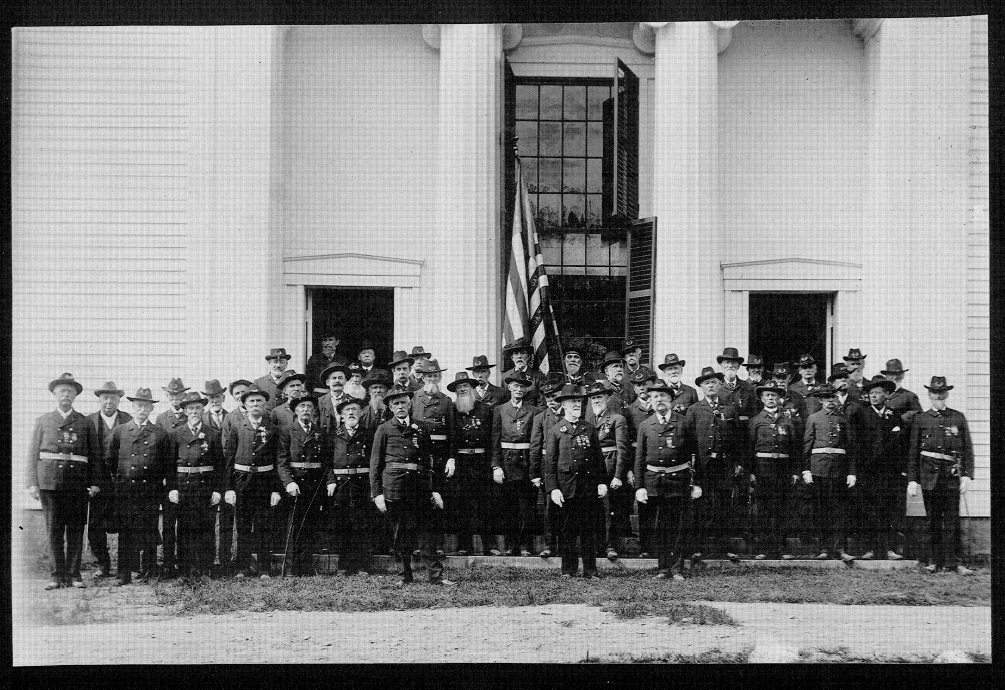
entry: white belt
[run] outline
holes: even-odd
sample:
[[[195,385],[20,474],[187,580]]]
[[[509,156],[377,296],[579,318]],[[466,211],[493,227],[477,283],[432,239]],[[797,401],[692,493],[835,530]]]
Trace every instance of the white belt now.
[[[739,415],[738,418],[738,420],[743,421],[749,421],[749,416]]]
[[[291,467],[295,468],[312,469],[318,469],[322,467],[322,463],[318,462],[291,462]]]
[[[212,466],[178,466],[176,470],[180,473],[191,474],[210,472],[216,469]]]
[[[710,458],[714,458],[716,459],[720,457],[720,453],[716,452],[710,452],[709,455]]]
[[[44,452],[44,451],[39,454],[40,459],[43,459],[59,461],[70,461],[88,463],[88,457],[69,453],[60,453]]]
[[[457,453],[462,454],[484,454],[487,450],[484,448],[463,448],[461,449],[457,449]]]
[[[511,450],[526,450],[530,448],[530,442],[520,442],[516,443],[508,442],[500,442],[501,448]]]
[[[430,434],[429,438],[434,441],[447,441],[447,434]]]
[[[419,464],[415,463],[408,463],[389,461],[386,466],[391,469],[400,469],[412,471],[418,471],[420,468]]]
[[[841,448],[829,447],[824,447],[822,448],[816,448],[812,449],[812,453],[815,454],[823,453],[826,454],[846,454],[846,450]]]
[[[347,468],[340,469],[338,468],[332,470],[335,475],[351,475],[364,474],[369,473],[370,469],[367,467],[358,467],[354,468]]]
[[[921,451],[921,455],[938,459],[950,461],[954,461],[957,459],[954,457],[949,455],[928,451]]]
[[[757,452],[755,457],[762,458],[789,458],[789,454],[777,453]]]
[[[235,464],[234,469],[245,472],[265,472],[275,469],[273,464],[262,466]]]
[[[631,446],[634,448],[637,447],[637,442],[633,442],[635,441],[631,442]]]
[[[656,466],[647,464],[647,470],[659,473],[672,473],[681,471],[690,467],[690,463],[684,463],[669,467]]]

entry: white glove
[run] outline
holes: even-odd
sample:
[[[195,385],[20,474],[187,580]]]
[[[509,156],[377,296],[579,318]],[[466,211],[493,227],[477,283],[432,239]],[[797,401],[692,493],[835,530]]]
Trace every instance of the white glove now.
[[[40,499],[39,489],[36,485],[28,486],[28,492],[31,497],[36,500]]]
[[[564,498],[562,492],[558,489],[553,489],[550,495],[551,499],[557,506],[562,507],[564,503]]]
[[[504,480],[504,473],[502,469],[497,467],[493,471],[493,480],[498,484],[502,484]]]
[[[337,485],[334,483],[330,483],[332,484],[327,484],[327,494],[330,498],[334,493]]]
[[[87,489],[87,495],[93,498],[101,491],[101,487],[93,486]]]
[[[907,490],[908,494],[913,497],[918,495],[919,485],[917,482],[912,481],[908,483]]]
[[[533,478],[531,481],[535,488],[540,488],[542,484],[542,479],[540,478]]]
[[[734,471],[734,476],[739,476],[742,472],[742,466],[738,465],[736,465]]]
[[[455,471],[455,459],[451,458],[447,462],[445,468],[445,475],[449,478],[453,476]]]
[[[810,470],[806,470],[802,472],[802,477],[805,484],[813,484],[812,474]]]
[[[176,490],[171,490],[168,495],[168,499],[171,503],[178,504],[179,502],[179,492]]]
[[[295,482],[291,482],[286,485],[286,491],[291,497],[295,497],[300,495],[300,490],[298,484]]]
[[[692,499],[697,499],[701,498],[702,494],[702,490],[700,486],[696,485],[692,487],[691,496]]]
[[[795,485],[798,483],[799,479],[799,475],[795,474],[793,475],[792,476],[792,484]]]
[[[969,484],[971,481],[970,477],[966,476],[961,476],[960,480],[960,484],[959,491],[961,494],[966,492],[968,490]]]
[[[634,486],[635,482],[634,481],[634,474],[632,471],[628,471],[627,476],[627,483],[630,485]]]
[[[847,478],[847,486],[848,488],[852,488],[855,486],[856,482],[856,476],[854,475],[848,475]]]
[[[373,499],[376,506],[381,513],[386,513],[387,509],[386,502],[383,494],[377,496]]]
[[[441,495],[437,492],[432,492],[431,499],[433,504],[435,508],[443,510],[444,504]]]
[[[237,500],[236,496],[236,492],[232,490],[227,490],[224,495],[224,501],[231,505],[236,505]]]
[[[637,503],[643,504],[647,503],[648,498],[648,494],[646,488],[638,488],[635,493]]]
[[[616,477],[613,477],[610,483],[610,489],[616,489],[620,488],[623,484],[622,484],[621,480]]]
[[[277,492],[272,492],[270,499],[270,506],[275,507],[280,502],[281,498],[280,494]]]
[[[600,483],[597,487],[598,497],[601,498],[605,498],[608,492],[608,486]]]
[[[211,500],[210,502],[213,507],[219,504],[221,500],[221,496],[219,492],[214,491],[211,495]]]

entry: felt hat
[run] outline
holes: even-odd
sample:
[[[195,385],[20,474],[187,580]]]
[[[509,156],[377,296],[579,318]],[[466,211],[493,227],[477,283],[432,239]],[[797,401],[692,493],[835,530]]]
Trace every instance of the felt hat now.
[[[755,387],[755,393],[759,399],[763,392],[774,392],[780,396],[784,396],[786,392],[785,389],[781,388],[780,386],[776,386],[772,384],[767,384],[763,385],[759,385]]]
[[[446,371],[446,369],[440,368],[437,359],[429,359],[419,363],[419,364],[416,368],[416,372],[422,374],[441,372]]]
[[[558,372],[549,372],[540,385],[539,389],[542,394],[546,396],[551,395],[559,391],[565,383],[566,380],[564,375]]]
[[[613,394],[614,390],[601,381],[596,381],[586,386],[583,392],[586,397],[590,397],[594,395],[604,395],[609,396]]]
[[[209,397],[226,393],[226,391],[217,379],[213,379],[205,382],[205,390],[201,392],[205,396]]]
[[[342,372],[347,380],[351,375],[351,371],[348,365],[349,364],[336,362],[324,369],[319,377],[320,383],[325,386],[327,385],[327,381],[331,374],[338,371]]]
[[[946,392],[953,389],[955,387],[947,384],[946,377],[940,376],[933,376],[931,380],[931,385],[925,385],[924,387],[930,391],[935,393]]]
[[[629,376],[629,382],[633,384],[642,384],[650,380],[654,381],[658,379],[657,373],[645,366],[641,366]]]
[[[348,396],[339,402],[336,406],[336,412],[341,415],[343,408],[350,404],[355,404],[359,405],[361,409],[365,406],[364,401],[354,397]]]
[[[804,354],[799,357],[798,363],[798,368],[807,368],[812,366],[816,364],[815,359],[809,354]]]
[[[700,375],[695,380],[695,384],[699,386],[705,381],[716,377],[720,382],[724,380],[724,375],[720,372],[715,372],[711,366],[703,368]]]
[[[389,404],[394,399],[401,397],[413,398],[413,392],[406,387],[395,385],[386,393],[384,400],[385,404]]]
[[[717,363],[721,365],[724,360],[734,360],[739,362],[739,364],[743,364],[744,358],[738,354],[738,350],[736,348],[726,347],[723,351],[722,355],[716,357]]]
[[[658,366],[661,371],[671,366],[677,365],[684,366],[685,364],[685,360],[679,359],[675,353],[672,353],[665,355],[664,362]]]
[[[99,397],[103,394],[114,394],[120,397],[124,396],[124,390],[119,389],[112,381],[105,382],[100,388],[94,390],[95,396]]]
[[[167,387],[162,387],[162,390],[169,394],[181,393],[189,390],[187,386],[186,388],[180,378],[172,378]]]
[[[374,346],[369,340],[365,340],[360,343],[356,350],[357,355],[365,350],[375,350]]]
[[[856,348],[851,348],[848,354],[842,358],[846,361],[858,361],[866,359],[866,356],[861,353],[860,349]]]
[[[895,375],[905,373],[910,369],[905,369],[899,359],[891,359],[887,361],[886,366],[880,373],[886,375]]]
[[[872,379],[862,383],[861,390],[863,394],[869,393],[874,387],[881,387],[889,394],[893,392],[896,388],[896,383],[885,378],[881,375],[875,375]]]
[[[288,398],[289,408],[295,411],[299,404],[305,402],[309,402],[313,404],[316,410],[318,407],[318,398],[310,392],[305,390],[303,390]]]
[[[230,383],[228,387],[229,392],[233,395],[234,388],[240,385],[251,386],[253,382],[248,380],[243,379],[239,379]]]
[[[409,366],[413,365],[415,361],[415,358],[410,356],[403,350],[401,351],[396,351],[392,354],[391,361],[387,365],[389,369],[393,369],[397,365],[404,362],[408,362]]]
[[[842,378],[847,378],[849,375],[846,365],[842,362],[838,363],[834,363],[831,368],[831,374],[827,377],[827,381],[831,383],[836,380]]]
[[[560,402],[568,399],[581,398],[585,397],[583,388],[574,384],[567,384],[569,383],[563,385],[556,399]]]
[[[754,354],[750,354],[747,360],[743,365],[749,370],[754,369],[764,369],[764,362],[761,356]]]
[[[159,401],[152,399],[151,389],[142,387],[139,387],[134,397],[126,396],[127,400],[135,402],[144,402],[155,403]]]
[[[837,390],[832,386],[828,384],[823,384],[810,393],[809,396],[823,398],[835,397],[837,394]]]
[[[509,372],[504,378],[504,383],[507,385],[512,382],[519,383],[529,388],[533,385],[533,379],[524,372],[521,372],[514,369]]]
[[[421,345],[413,347],[411,351],[411,356],[413,359],[417,359],[421,357],[431,358],[432,357],[431,353],[425,351]]]
[[[269,354],[265,358],[267,361],[275,359],[280,359],[289,360],[293,357],[286,352],[285,348],[271,348]]]
[[[601,365],[601,371],[604,371],[610,364],[619,363],[623,365],[624,361],[620,353],[614,350],[610,350],[606,353]]]
[[[655,382],[646,386],[646,393],[659,392],[663,392],[673,396],[674,392],[672,388],[662,380],[657,379]]]
[[[240,400],[243,404],[250,395],[259,395],[264,396],[266,402],[269,400],[270,396],[268,392],[263,390],[253,383],[240,397]]]
[[[520,351],[525,351],[532,354],[533,353],[533,349],[529,341],[526,337],[520,337],[503,347],[503,352],[504,356]]]
[[[473,387],[479,385],[479,381],[470,377],[465,371],[460,371],[455,374],[455,379],[446,386],[449,392],[454,392],[459,385],[463,383],[466,383]]]
[[[286,370],[277,385],[279,390],[282,391],[290,383],[294,381],[299,381],[302,383],[306,383],[306,374],[300,374],[292,370]]]
[[[195,391],[189,391],[182,400],[180,407],[183,409],[190,404],[194,404],[196,403],[204,405],[204,406],[208,404],[208,400],[199,393]]]
[[[622,356],[637,349],[643,349],[641,344],[633,339],[625,339],[622,344],[620,349],[620,353]]]
[[[776,362],[772,370],[772,377],[777,378],[788,377],[792,373],[788,362]]]
[[[371,385],[380,384],[390,387],[391,383],[391,377],[388,371],[383,369],[373,368],[362,381],[361,384],[364,389],[368,389]]]
[[[495,367],[495,364],[489,364],[487,355],[478,355],[473,358],[472,366],[466,368],[469,372],[478,369],[487,369]]]

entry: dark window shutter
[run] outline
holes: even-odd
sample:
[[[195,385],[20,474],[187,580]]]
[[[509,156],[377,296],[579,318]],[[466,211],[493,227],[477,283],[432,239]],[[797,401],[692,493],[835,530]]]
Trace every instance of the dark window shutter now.
[[[504,153],[504,184],[505,194],[504,205],[505,211],[503,235],[504,239],[504,266],[508,266],[516,190],[515,166],[516,150],[516,123],[515,112],[516,90],[516,80],[509,61],[504,58],[504,130],[502,138]]]
[[[642,349],[641,362],[652,363],[652,347],[654,292],[654,280],[656,272],[656,218],[648,218],[643,220],[633,222],[628,229],[628,268],[626,298],[626,328],[625,337],[636,341]]]
[[[618,59],[616,67],[615,99],[615,126],[617,150],[616,160],[617,168],[616,181],[617,185],[616,212],[631,220],[637,219],[639,212],[639,78]]]

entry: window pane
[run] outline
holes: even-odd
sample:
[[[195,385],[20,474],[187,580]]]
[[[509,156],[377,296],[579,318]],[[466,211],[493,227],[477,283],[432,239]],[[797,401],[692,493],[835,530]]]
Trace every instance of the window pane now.
[[[587,143],[587,155],[593,157],[603,157],[603,122],[592,122],[588,124]]]
[[[603,117],[603,102],[610,97],[610,87],[606,86],[590,86],[588,90],[588,120],[602,121]]]
[[[584,156],[586,151],[585,136],[585,129],[583,123],[564,123],[564,146],[563,155],[568,156]]]
[[[602,194],[591,194],[587,196],[587,223],[588,227],[598,227],[602,225]]]
[[[582,120],[586,119],[586,86],[566,86],[564,92],[564,112],[566,120]]]
[[[538,85],[516,85],[516,119],[527,119],[536,120],[538,116],[537,108],[538,106]]]
[[[574,266],[583,266],[585,261],[585,236],[578,233],[572,233],[564,235],[564,263],[565,267]]]
[[[606,266],[587,266],[586,271],[586,275],[605,276],[609,275],[610,269]],[[610,308],[610,304],[604,304],[605,307],[609,312]]]
[[[562,217],[566,226],[573,227],[580,227],[585,213],[585,203],[584,196],[580,195],[571,195],[567,194],[563,196],[563,210]]]
[[[562,86],[558,85],[542,85],[540,88],[540,119],[560,120],[562,117]]]
[[[539,245],[541,249],[545,264],[557,266],[561,264],[561,244],[562,236],[559,234],[543,234],[539,236]]]
[[[539,130],[540,134],[540,155],[545,156],[551,155],[556,156],[561,155],[561,144],[562,124],[558,122],[541,122]]]
[[[547,229],[559,227],[559,217],[561,198],[559,194],[541,194],[538,198],[539,209],[536,218],[539,229]]]
[[[604,274],[606,274],[606,267],[608,263],[608,248],[601,240],[601,234],[590,234],[586,236],[587,240],[586,245],[587,249],[586,262],[589,265],[605,267]]]
[[[516,126],[516,135],[518,138],[517,147],[521,156],[537,156],[537,121],[517,121]]]
[[[610,260],[611,266],[627,267],[627,239],[616,242],[610,243]]]
[[[585,175],[586,171],[583,159],[565,158],[564,163],[563,192],[577,192],[581,193],[585,191]]]
[[[558,192],[562,191],[562,158],[540,158],[538,161],[538,189],[543,192]]]
[[[521,158],[525,182],[530,193],[534,193],[538,191],[537,175],[538,171],[538,159],[534,158]]]
[[[585,191],[593,193],[600,193],[603,191],[602,186],[603,182],[602,177],[602,159],[587,159],[587,166],[586,187]]]

